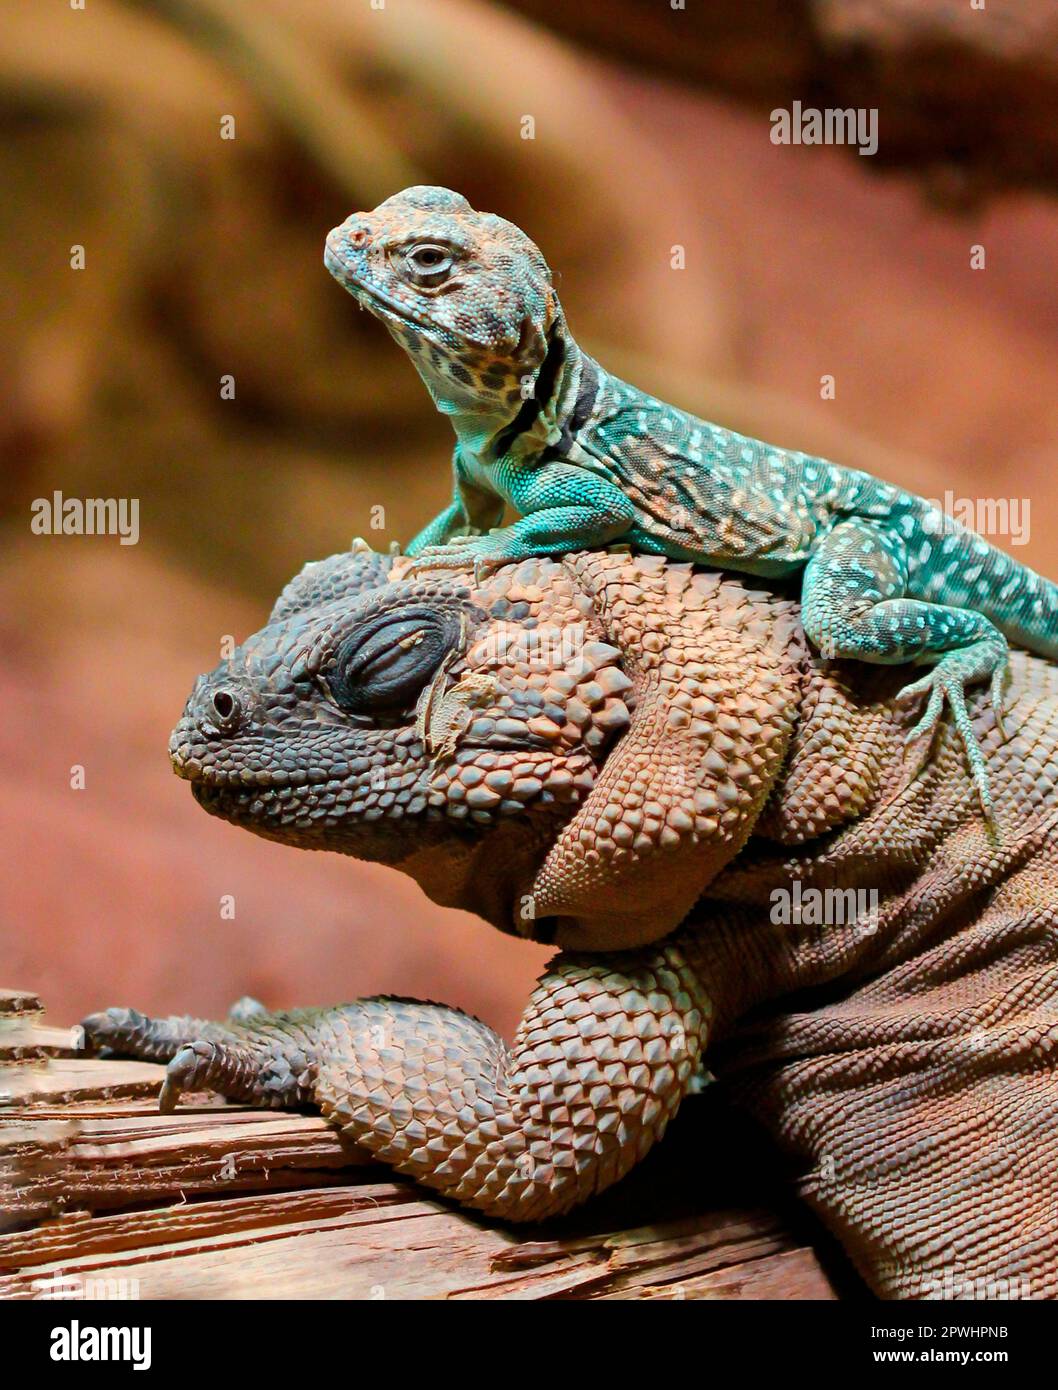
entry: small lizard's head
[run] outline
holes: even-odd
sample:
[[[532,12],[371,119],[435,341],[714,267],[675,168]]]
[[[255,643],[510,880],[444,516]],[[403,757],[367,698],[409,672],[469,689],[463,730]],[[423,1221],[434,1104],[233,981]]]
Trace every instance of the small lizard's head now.
[[[390,197],[372,211],[355,213],[327,236],[324,264],[359,303],[380,318],[412,359],[441,410],[453,416],[486,416],[496,425],[510,421],[532,395],[536,379],[564,323],[547,264],[538,248],[517,226],[497,216],[475,211],[462,195],[442,187],[415,186]]]

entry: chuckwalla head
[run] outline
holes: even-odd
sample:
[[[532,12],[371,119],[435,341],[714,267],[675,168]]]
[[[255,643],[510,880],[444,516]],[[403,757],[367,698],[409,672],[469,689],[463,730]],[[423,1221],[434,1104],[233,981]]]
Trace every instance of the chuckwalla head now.
[[[506,931],[592,950],[631,945],[664,936],[683,918],[707,882],[745,841],[782,762],[793,721],[796,681],[793,662],[762,599],[737,584],[644,557],[598,554],[510,565],[475,584],[470,575],[401,574],[405,562],[356,550],[306,567],[283,592],[266,626],[196,684],[169,746],[173,766],[207,811],[273,839],[396,865],[415,877],[434,900],[475,910]]]

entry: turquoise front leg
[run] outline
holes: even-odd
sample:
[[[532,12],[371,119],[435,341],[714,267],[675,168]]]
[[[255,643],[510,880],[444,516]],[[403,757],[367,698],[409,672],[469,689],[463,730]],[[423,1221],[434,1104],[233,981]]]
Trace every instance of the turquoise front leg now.
[[[880,524],[858,517],[842,522],[825,535],[806,566],[802,597],[802,618],[807,635],[825,657],[852,659],[883,664],[933,664],[931,672],[903,690],[902,698],[929,697],[923,717],[909,735],[909,742],[934,735],[947,702],[964,747],[984,813],[991,821],[993,810],[987,767],[967,709],[965,686],[990,679],[992,703],[999,719],[1001,689],[1008,656],[1007,640],[987,617],[971,610],[945,606],[907,597],[910,569],[904,539]]]
[[[530,467],[501,462],[495,466],[496,485],[523,516],[511,525],[478,536],[454,536],[446,543],[414,552],[422,565],[456,567],[475,561],[517,561],[531,556],[556,555],[603,546],[627,533],[636,519],[635,504],[615,485],[582,469],[559,463]]]
[[[452,503],[416,535],[405,549],[405,554],[416,557],[428,548],[443,546],[455,539],[466,536],[468,532],[486,530],[502,521],[504,500],[494,492],[475,486],[465,475],[457,449],[452,463],[455,479]]]
[[[417,557],[426,547],[442,545],[462,532],[467,524],[466,515],[460,502],[453,502],[416,535],[405,549],[405,554]]]

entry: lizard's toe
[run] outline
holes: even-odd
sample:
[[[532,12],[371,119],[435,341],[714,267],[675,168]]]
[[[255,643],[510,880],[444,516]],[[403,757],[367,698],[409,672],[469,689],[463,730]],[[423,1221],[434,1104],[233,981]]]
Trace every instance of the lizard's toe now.
[[[244,1025],[258,1020],[269,1012],[266,1007],[261,1001],[247,995],[234,1002],[228,1011],[227,1018],[228,1023]]]
[[[484,535],[474,534],[453,537],[443,544],[427,546],[416,555],[405,574],[413,573],[420,569],[445,568],[463,568],[473,564],[476,577],[480,578],[491,570],[503,565],[511,558],[509,539],[505,528],[498,528]]]
[[[235,1036],[228,1025],[218,1024],[188,1016],[153,1018],[130,1008],[112,1008],[87,1016],[81,1023],[84,1050],[97,1054],[104,1053],[157,1062],[167,1062],[177,1054],[184,1045],[200,1038],[219,1041],[234,1040]]]
[[[987,765],[968,710],[962,674],[940,662],[928,675],[901,691],[898,699],[908,700],[929,691],[929,698],[925,712],[906,736],[906,743],[920,746],[924,751],[920,756],[917,771],[921,771],[938,728],[945,704],[950,708],[953,722],[964,748],[983,814],[990,824],[994,823],[994,808]]]
[[[153,1021],[145,1015],[131,1008],[113,1007],[87,1016],[80,1023],[84,1050],[95,1055],[121,1054],[154,1059],[158,1056],[158,1042]]]
[[[85,1034],[86,1045],[105,1044],[120,1031],[126,1028],[130,1019],[143,1017],[133,1010],[125,1008],[113,1007],[89,1015],[82,1019],[80,1026]]]
[[[270,1015],[262,1012],[225,1035],[187,1039],[169,1063],[158,1106],[164,1111],[172,1111],[184,1092],[211,1090],[233,1101],[279,1108],[311,1102],[315,1086],[314,1029],[311,1018],[287,1014]]]
[[[479,555],[474,558],[474,579],[475,585],[481,585],[490,573],[503,566],[506,562],[506,557],[494,555]]]
[[[159,1095],[159,1111],[168,1113],[174,1110],[182,1093],[200,1090],[209,1089],[221,1058],[220,1045],[200,1038],[182,1046],[169,1063],[166,1072],[166,1077]]]
[[[1008,736],[1005,725],[1004,686],[1009,670],[1009,663],[1005,661],[996,667],[991,676],[989,696],[998,730],[1004,741]]]
[[[452,545],[428,547],[415,556],[403,572],[404,578],[427,570],[438,569],[464,568],[473,558],[472,553]]]

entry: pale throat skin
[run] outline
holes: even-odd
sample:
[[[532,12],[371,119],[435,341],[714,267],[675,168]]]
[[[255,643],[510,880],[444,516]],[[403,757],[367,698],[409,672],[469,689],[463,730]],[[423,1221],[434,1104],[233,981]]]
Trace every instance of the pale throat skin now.
[[[906,687],[906,698],[928,697],[925,713],[908,738],[926,758],[947,702],[962,739],[983,810],[994,815],[988,769],[971,726],[963,688],[986,679],[998,718],[1010,640],[1044,656],[1058,656],[1058,588],[920,498],[862,472],[734,433],[675,408],[610,375],[578,347],[570,332],[542,252],[517,226],[497,216],[475,211],[461,194],[444,188],[418,185],[348,219],[328,235],[324,263],[358,303],[380,318],[411,358],[440,410],[456,430],[453,503],[412,540],[407,552],[432,567],[560,555],[620,541],[632,549],[773,578],[803,570],[804,629],[823,657],[930,666],[929,673]],[[507,504],[522,517],[501,529]]]

